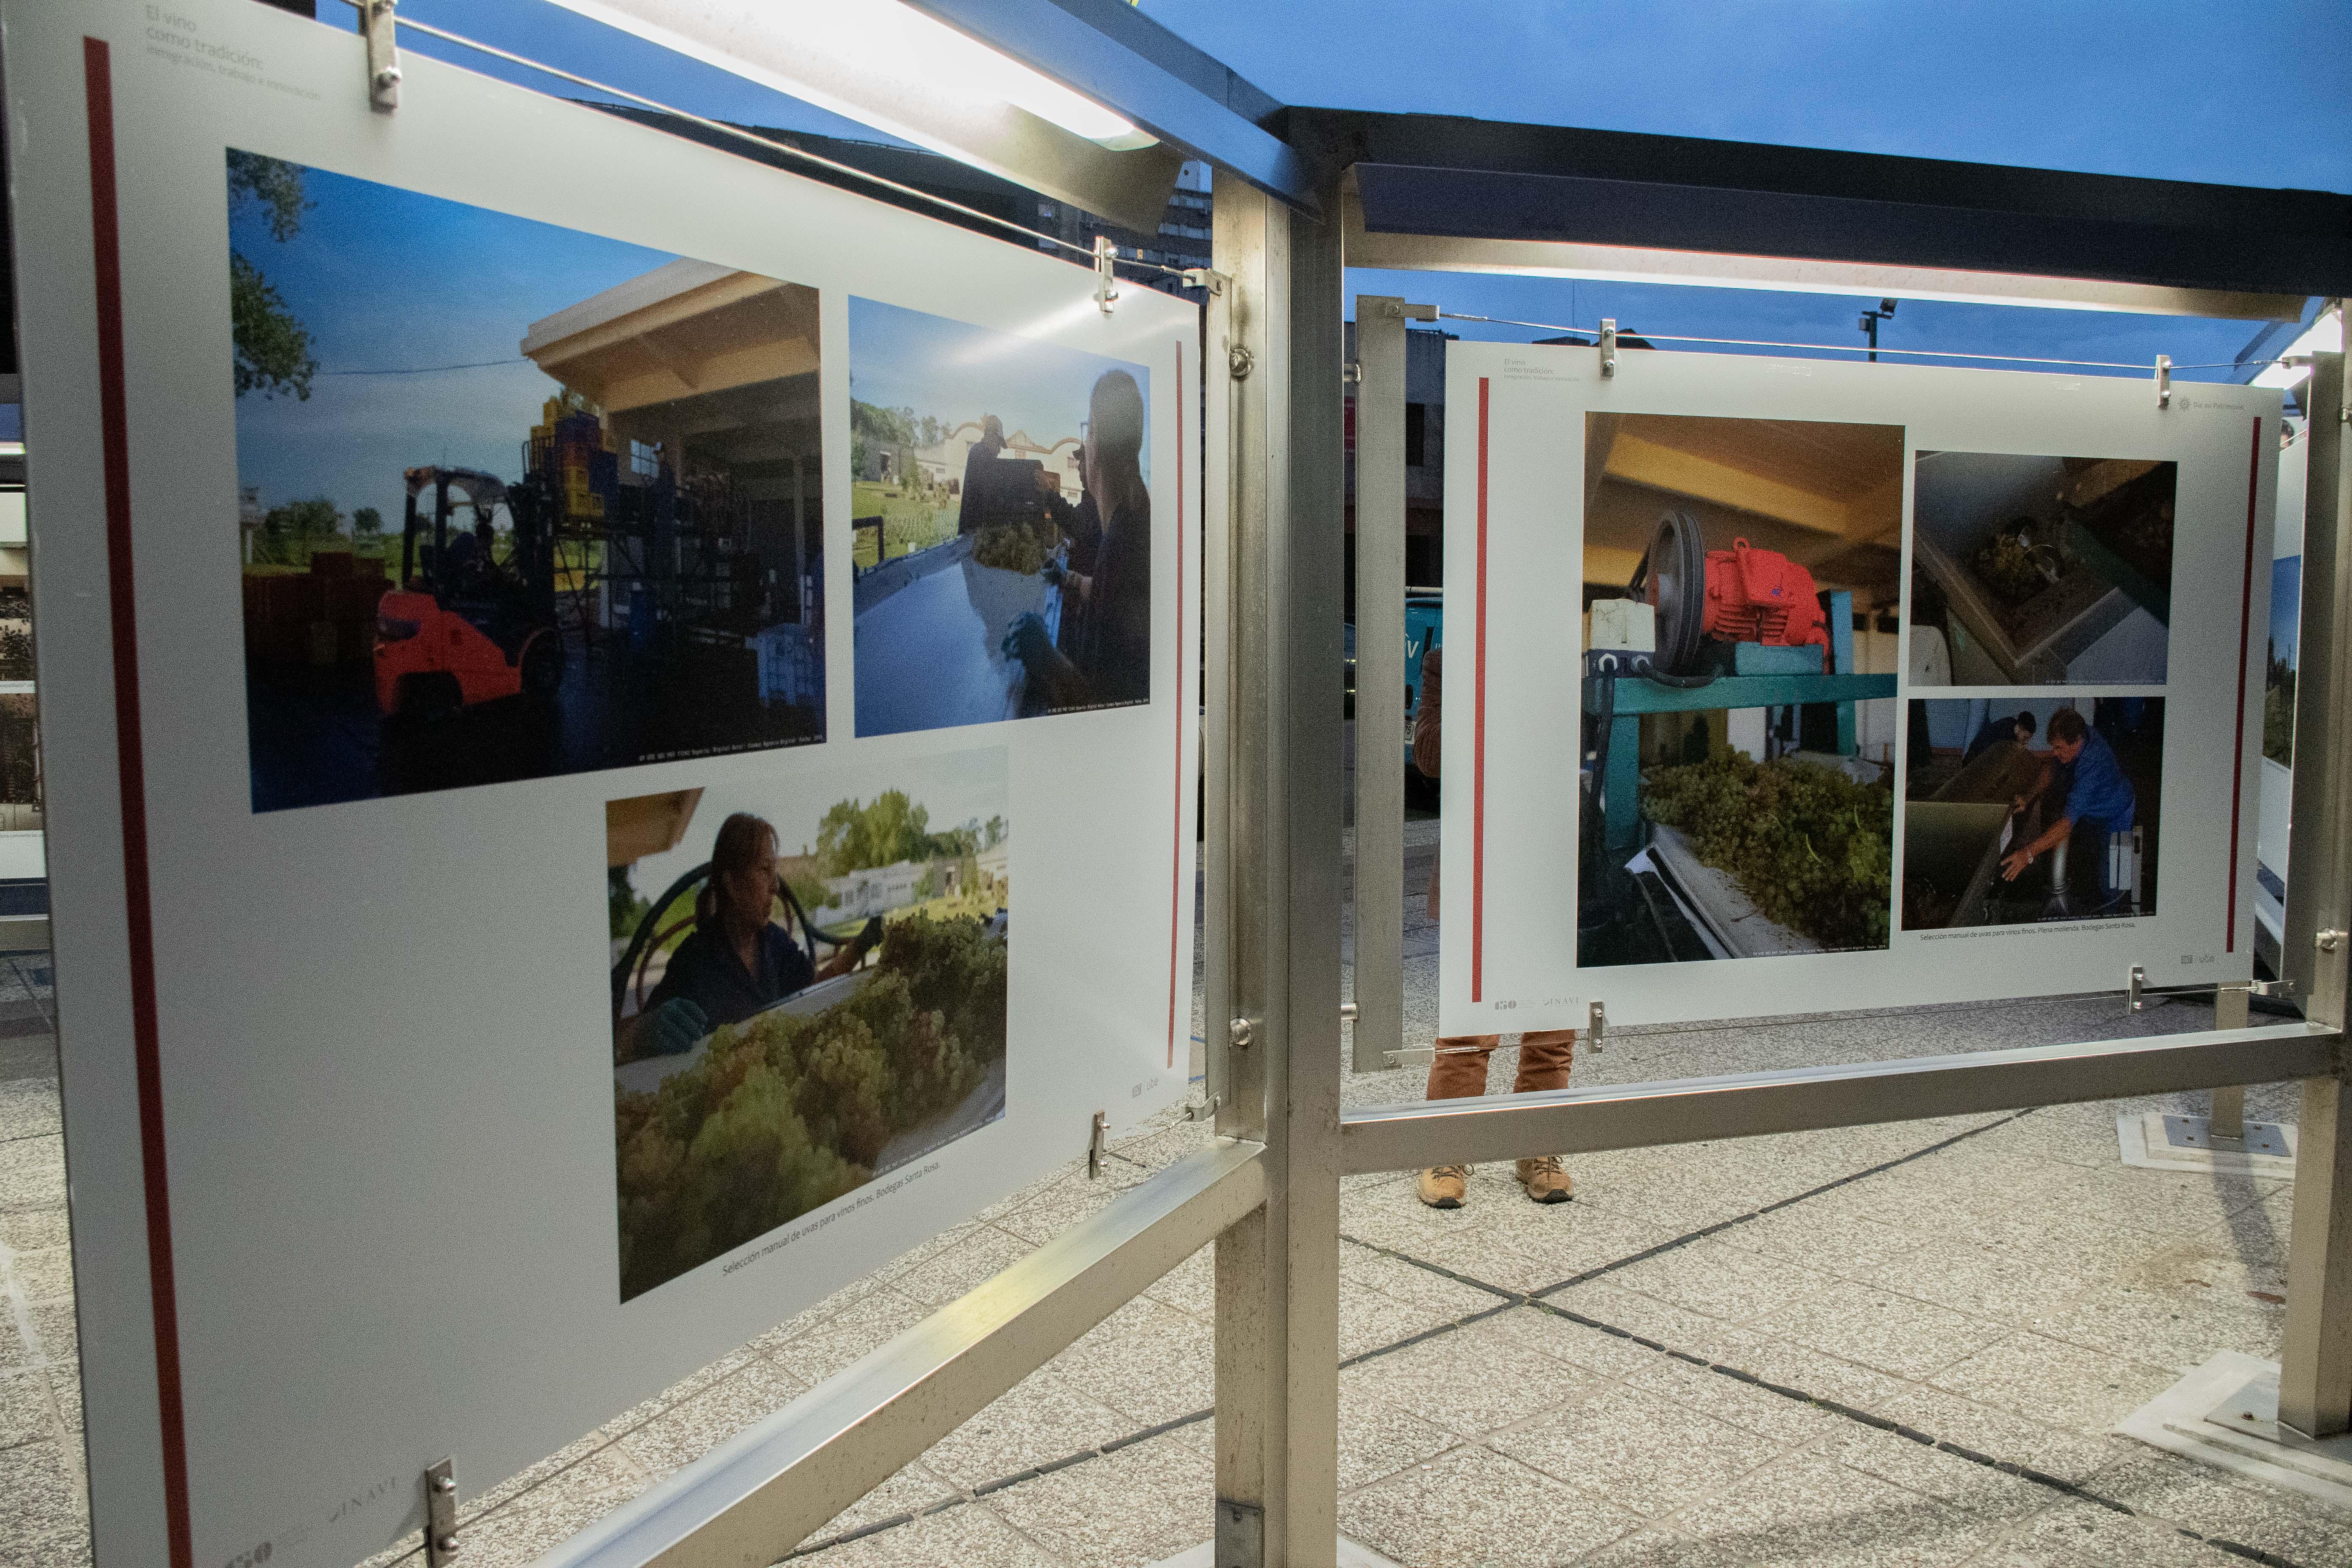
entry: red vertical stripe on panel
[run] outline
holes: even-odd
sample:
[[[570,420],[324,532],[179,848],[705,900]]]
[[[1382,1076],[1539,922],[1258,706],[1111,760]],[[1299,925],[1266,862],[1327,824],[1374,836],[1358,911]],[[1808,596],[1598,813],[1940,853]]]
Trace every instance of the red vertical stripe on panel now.
[[[2237,687],[2235,743],[2233,758],[2225,951],[2234,953],[2240,872],[2240,848],[2244,767],[2246,693],[2250,658],[2251,608],[2253,581],[2259,484],[2263,457],[2263,419],[2257,416],[2252,421],[2242,601],[2241,645]]]
[[[1489,443],[1490,380],[1483,377],[1479,381],[1477,421],[1475,606],[1474,631],[1474,727],[1472,884],[1471,910],[1471,1001],[1483,1000],[1484,835],[1484,794],[1486,763],[1486,605],[1488,547]]]
[[[84,44],[105,519],[130,980],[168,1548],[171,1568],[192,1568],[192,1551],[180,1352],[161,1077],[135,619],[118,205],[109,46],[86,37]]]

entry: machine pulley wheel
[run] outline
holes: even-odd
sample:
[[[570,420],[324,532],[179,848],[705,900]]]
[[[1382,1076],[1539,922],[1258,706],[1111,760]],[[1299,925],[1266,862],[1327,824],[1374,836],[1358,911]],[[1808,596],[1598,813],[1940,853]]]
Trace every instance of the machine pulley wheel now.
[[[1645,558],[1646,576],[1644,597],[1656,609],[1655,661],[1659,668],[1670,674],[1693,674],[1697,661],[1705,619],[1706,547],[1698,521],[1687,512],[1676,510],[1664,512],[1655,529]]]

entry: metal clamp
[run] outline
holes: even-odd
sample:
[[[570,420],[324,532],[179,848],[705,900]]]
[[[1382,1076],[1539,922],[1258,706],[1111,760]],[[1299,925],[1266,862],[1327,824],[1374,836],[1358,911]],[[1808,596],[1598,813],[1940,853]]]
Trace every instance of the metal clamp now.
[[[1184,1108],[1183,1120],[1192,1122],[1208,1121],[1213,1119],[1222,1103],[1222,1096],[1210,1094],[1202,1101],[1188,1103]]]
[[[371,107],[377,111],[389,112],[397,110],[402,75],[398,61],[394,17],[396,0],[361,0],[357,13],[357,25],[365,40],[367,77]]]
[[[1357,1003],[1350,1001],[1341,1004],[1340,1016],[1343,1022],[1355,1022],[1360,1017],[1360,1006]]]
[[[1428,1065],[1433,1062],[1436,1052],[1431,1047],[1421,1047],[1382,1052],[1386,1067],[1390,1068]]]
[[[1107,237],[1097,234],[1094,241],[1094,269],[1097,279],[1094,298],[1102,313],[1108,315],[1112,313],[1114,302],[1120,297],[1114,268],[1118,247]]]
[[[1341,368],[1341,377],[1343,384],[1351,386],[1360,384],[1363,378],[1363,370],[1360,362],[1355,361],[1344,362]]]
[[[2294,997],[2297,993],[2296,984],[2292,980],[2255,980],[2248,983],[2244,988],[2253,996],[2283,999]]]
[[[1087,1176],[1091,1180],[1100,1180],[1102,1173],[1103,1163],[1107,1152],[1108,1119],[1106,1110],[1097,1110],[1092,1119],[1087,1157]]]
[[[2130,968],[2126,991],[2127,1014],[2139,1014],[2144,1008],[2146,983],[2144,966],[2135,965]]]
[[[2318,952],[2334,953],[2343,942],[2346,933],[2337,929],[2324,929],[2315,933],[2315,942]]]
[[[426,1518],[425,1538],[427,1568],[439,1568],[457,1560],[462,1549],[457,1531],[457,1485],[454,1477],[454,1458],[446,1458],[423,1471]]]
[[[1191,268],[1183,269],[1181,275],[1185,287],[1203,289],[1213,296],[1221,296],[1231,280],[1227,275],[1209,268]]]
[[[1606,1027],[1605,1004],[1596,999],[1589,1004],[1587,1028],[1583,1044],[1587,1050],[1593,1056],[1603,1054]]]
[[[1235,344],[1229,349],[1228,365],[1231,380],[1241,381],[1248,379],[1255,368],[1255,354],[1253,350],[1246,345]]]
[[[1617,347],[1618,329],[1615,318],[1601,318],[1598,343],[1601,373],[1603,377],[1613,377],[1617,368]]]
[[[2172,360],[2168,354],[2159,354],[2156,357],[2155,369],[2155,380],[2158,405],[2160,409],[2168,408],[2172,394],[2171,382]]]
[[[1249,1048],[1255,1040],[1255,1025],[1253,1020],[1244,1016],[1236,1016],[1229,1021],[1228,1031],[1229,1043],[1233,1048],[1244,1050]]]

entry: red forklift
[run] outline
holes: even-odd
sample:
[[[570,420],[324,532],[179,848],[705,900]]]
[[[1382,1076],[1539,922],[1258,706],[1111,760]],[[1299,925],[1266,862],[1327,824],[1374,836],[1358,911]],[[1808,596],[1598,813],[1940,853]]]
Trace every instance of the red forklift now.
[[[562,681],[564,656],[555,612],[550,515],[535,480],[514,486],[479,470],[427,466],[407,469],[400,584],[380,599],[374,650],[375,690],[379,710],[386,718],[445,719],[464,709],[520,694],[551,700]],[[491,557],[491,518],[504,506],[511,525],[509,557],[502,563]],[[460,506],[471,513],[471,524],[452,532],[452,513]],[[429,517],[420,511],[420,498],[430,492]]]

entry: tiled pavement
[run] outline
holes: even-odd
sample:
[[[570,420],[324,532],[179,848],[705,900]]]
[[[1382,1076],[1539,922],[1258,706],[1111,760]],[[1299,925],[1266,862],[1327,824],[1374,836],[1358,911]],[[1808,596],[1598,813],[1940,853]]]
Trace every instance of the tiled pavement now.
[[[1575,1204],[1528,1205],[1502,1168],[1480,1169],[1463,1211],[1422,1208],[1403,1175],[1350,1178],[1343,1197],[1340,1520],[1347,1533],[1414,1568],[1587,1563],[1628,1568],[1805,1563],[2053,1568],[2116,1563],[2329,1567],[2352,1560],[2352,1518],[2108,1435],[2110,1425],[2217,1348],[2277,1355],[2288,1205],[2285,1184],[2123,1168],[2107,1104],[1579,1157]],[[1124,1568],[1160,1562],[1206,1537],[1211,1507],[1212,1278],[1200,1254],[801,1547],[809,1567]],[[1123,1142],[1101,1184],[1065,1173],[955,1228],[467,1505],[467,1561],[479,1568],[522,1563],[1185,1152],[1201,1132],[1166,1121]],[[85,1561],[55,1089],[21,1078],[0,1090],[0,1561],[29,1565]],[[2094,1037],[2126,1026],[2115,999],[2105,997],[1701,1030],[1620,1031],[1579,1082]],[[1349,1079],[1351,1103],[1409,1098],[1410,1073]],[[2210,1009],[2181,1002],[2130,1022],[2140,1030],[2205,1027]],[[2293,1116],[2284,1089],[2250,1093],[2250,1114]]]

